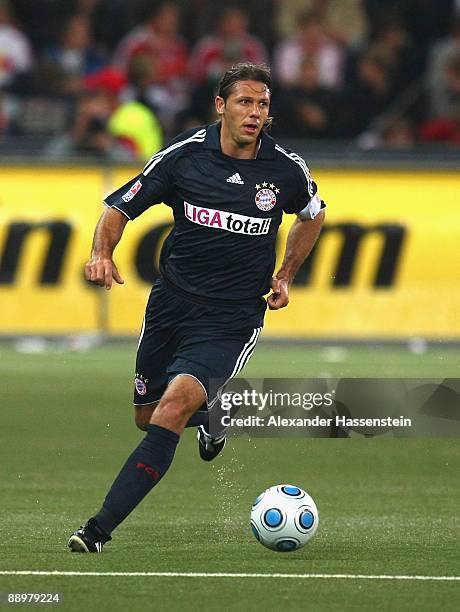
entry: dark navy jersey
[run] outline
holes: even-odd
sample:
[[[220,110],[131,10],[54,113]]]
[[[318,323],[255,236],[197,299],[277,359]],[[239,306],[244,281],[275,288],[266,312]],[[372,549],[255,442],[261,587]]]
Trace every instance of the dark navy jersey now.
[[[246,301],[259,298],[270,290],[275,263],[275,247],[276,235],[284,213],[296,213],[302,218],[313,219],[324,205],[317,193],[317,187],[304,160],[294,153],[282,148],[267,134],[262,133],[259,150],[255,159],[237,159],[223,154],[220,145],[220,122],[191,130],[180,135],[150,159],[141,174],[106,198],[106,205],[117,209],[130,219],[136,218],[151,206],[162,202],[172,208],[175,224],[163,247],[160,260],[161,274],[169,284],[193,296],[212,301]]]

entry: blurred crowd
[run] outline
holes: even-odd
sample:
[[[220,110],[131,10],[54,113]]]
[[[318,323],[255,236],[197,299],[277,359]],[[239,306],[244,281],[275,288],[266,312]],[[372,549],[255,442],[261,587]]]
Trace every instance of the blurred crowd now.
[[[278,137],[324,140],[352,140],[362,147],[410,148],[420,143],[441,142],[460,147],[460,0],[254,0],[250,3],[201,0],[164,1],[137,0],[0,0],[0,139],[29,135],[43,138],[43,155],[54,156],[89,154],[115,160],[146,159],[179,131],[214,120],[213,95],[221,72],[238,61],[266,62],[271,65],[275,83],[272,105],[274,135]]]

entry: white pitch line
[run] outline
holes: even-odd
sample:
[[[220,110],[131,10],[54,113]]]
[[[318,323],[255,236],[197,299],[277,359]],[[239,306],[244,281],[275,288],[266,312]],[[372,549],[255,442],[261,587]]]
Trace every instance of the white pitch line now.
[[[303,579],[347,579],[370,580],[446,581],[460,581],[460,576],[434,576],[412,575],[375,575],[353,574],[331,574],[313,573],[299,574],[277,573],[216,573],[194,572],[100,572],[58,571],[12,570],[10,571],[0,571],[0,575],[37,576],[60,576],[105,577],[164,577],[219,578],[280,578]]]

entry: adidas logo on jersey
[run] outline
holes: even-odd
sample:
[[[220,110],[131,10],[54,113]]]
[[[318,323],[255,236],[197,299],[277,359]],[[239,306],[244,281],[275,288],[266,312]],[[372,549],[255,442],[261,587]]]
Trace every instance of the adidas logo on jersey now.
[[[244,182],[239,174],[240,173],[236,173],[228,178],[227,177],[227,182],[236,184],[240,184],[243,185],[244,183]]]

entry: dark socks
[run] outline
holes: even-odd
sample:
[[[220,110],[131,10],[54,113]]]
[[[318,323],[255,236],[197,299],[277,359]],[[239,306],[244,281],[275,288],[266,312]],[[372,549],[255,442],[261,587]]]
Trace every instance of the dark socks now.
[[[179,438],[177,434],[160,426],[150,424],[145,437],[128,459],[115,480],[104,501],[102,508],[95,516],[96,521],[103,531],[108,535],[123,521],[161,479],[168,469],[173,459]]]

